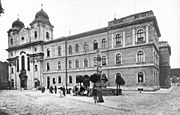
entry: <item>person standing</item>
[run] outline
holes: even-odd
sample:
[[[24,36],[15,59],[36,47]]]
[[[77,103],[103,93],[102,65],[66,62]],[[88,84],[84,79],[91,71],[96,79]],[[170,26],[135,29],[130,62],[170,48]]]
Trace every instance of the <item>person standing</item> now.
[[[55,84],[54,89],[55,94],[57,94],[57,86]]]
[[[63,85],[62,89],[63,91],[63,95],[66,96],[65,91],[65,87]]]
[[[94,86],[92,90],[92,94],[94,98],[94,103],[97,103],[97,99],[98,91],[96,87]]]

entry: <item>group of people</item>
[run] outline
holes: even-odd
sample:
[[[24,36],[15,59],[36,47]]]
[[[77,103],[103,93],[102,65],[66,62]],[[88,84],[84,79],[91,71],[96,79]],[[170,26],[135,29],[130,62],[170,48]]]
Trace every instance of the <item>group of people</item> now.
[[[54,94],[53,93],[57,94],[57,90],[59,89],[60,96],[62,96],[62,93],[65,97],[66,95],[65,90],[66,92],[66,90],[64,86],[62,86],[58,88],[57,87],[56,85],[52,85],[54,86],[50,86],[49,89],[49,93],[50,93]]]

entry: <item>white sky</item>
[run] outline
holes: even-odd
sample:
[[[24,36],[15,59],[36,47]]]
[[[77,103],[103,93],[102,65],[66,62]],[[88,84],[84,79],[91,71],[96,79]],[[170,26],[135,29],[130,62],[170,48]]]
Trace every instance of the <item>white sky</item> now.
[[[168,41],[171,46],[171,51],[172,53],[170,58],[171,68],[180,68],[180,36],[179,38],[180,30],[180,0],[1,0],[2,6],[5,10],[5,13],[1,15],[0,20],[0,55],[1,53],[0,60],[5,62],[9,55],[5,49],[9,48],[8,47],[8,41],[7,31],[11,28],[13,21],[17,20],[18,14],[20,19],[25,25],[27,27],[34,19],[36,14],[41,8],[42,3],[44,11],[49,15],[50,21],[54,27],[54,37],[55,39],[62,36],[68,36],[71,30],[71,35],[99,28],[100,27],[106,27],[108,22],[109,21],[113,20],[116,13],[116,18],[120,18],[137,13],[144,12],[152,9],[157,19],[161,34],[161,36],[159,40]]]

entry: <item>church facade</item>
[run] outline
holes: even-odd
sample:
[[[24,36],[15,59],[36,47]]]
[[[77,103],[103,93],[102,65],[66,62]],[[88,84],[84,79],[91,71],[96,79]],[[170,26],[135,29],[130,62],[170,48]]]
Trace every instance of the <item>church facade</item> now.
[[[152,11],[144,12],[113,20],[108,22],[108,26],[103,28],[98,29],[78,34],[54,39],[53,36],[53,27],[46,12],[42,9],[36,13],[35,18],[30,24],[30,28],[25,28],[23,22],[18,19],[14,21],[11,28],[8,32],[8,49],[9,75],[10,80],[13,79],[15,88],[19,89],[21,87],[31,89],[35,87],[38,81],[40,86],[48,87],[53,84],[60,85],[64,85],[69,88],[76,84],[76,76],[81,75],[87,75],[89,76],[97,72],[97,51],[101,58],[101,67],[102,73],[106,75],[108,79],[107,87],[112,87],[116,86],[115,81],[116,75],[120,73],[120,74],[125,81],[125,84],[122,88],[129,90],[137,90],[140,85],[145,90],[156,90],[163,86],[164,87],[171,87],[168,81],[169,77],[169,73],[160,72],[161,68],[160,62],[166,63],[165,69],[163,71],[170,69],[169,59],[171,50],[167,42],[160,42],[159,37],[161,36],[157,21]],[[161,79],[166,79],[161,84]],[[164,55],[167,59],[163,59]],[[160,54],[162,50],[164,53]]]

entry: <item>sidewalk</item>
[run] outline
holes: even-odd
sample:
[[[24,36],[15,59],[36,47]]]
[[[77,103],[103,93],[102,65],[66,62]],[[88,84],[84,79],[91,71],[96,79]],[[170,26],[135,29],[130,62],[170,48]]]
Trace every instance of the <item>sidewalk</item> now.
[[[177,86],[171,86],[171,87],[167,89],[165,88],[160,88],[160,90],[150,92],[146,91],[141,92],[143,93],[148,93],[157,94],[155,93],[160,94],[167,94],[171,93],[171,91]]]
[[[69,99],[75,101],[83,102],[84,103],[92,104],[98,106],[106,107],[109,108],[123,111],[127,112],[131,111],[129,109],[125,109],[119,108],[119,103],[107,100],[105,100],[105,96],[103,96],[104,98],[104,102],[102,103],[94,103],[93,97],[81,96],[76,96],[68,95],[64,98]]]

